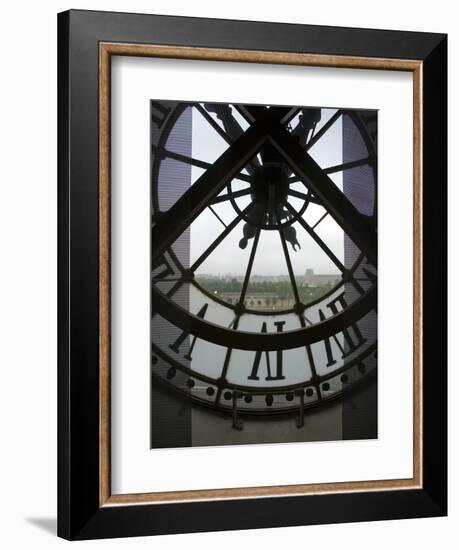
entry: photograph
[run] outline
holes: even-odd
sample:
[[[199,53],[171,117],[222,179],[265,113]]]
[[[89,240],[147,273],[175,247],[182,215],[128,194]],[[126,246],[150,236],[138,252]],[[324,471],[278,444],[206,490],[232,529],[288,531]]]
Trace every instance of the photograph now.
[[[378,111],[318,106],[286,106],[182,102],[150,99],[151,173],[151,448],[368,439],[378,438],[377,361],[377,153]]]

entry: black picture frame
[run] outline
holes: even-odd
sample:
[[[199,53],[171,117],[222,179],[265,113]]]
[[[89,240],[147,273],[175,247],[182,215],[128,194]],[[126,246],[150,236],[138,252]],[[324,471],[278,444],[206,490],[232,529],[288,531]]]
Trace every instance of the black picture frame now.
[[[58,535],[70,540],[346,522],[440,516],[447,514],[447,331],[446,256],[447,152],[447,36],[440,34],[347,28],[72,10],[58,14]],[[100,319],[99,252],[99,50],[100,42],[169,45],[188,48],[193,47],[419,61],[422,65],[422,157],[423,183],[421,256],[422,260],[422,482],[420,488],[285,496],[230,499],[108,506],[100,505],[100,434],[99,323]]]

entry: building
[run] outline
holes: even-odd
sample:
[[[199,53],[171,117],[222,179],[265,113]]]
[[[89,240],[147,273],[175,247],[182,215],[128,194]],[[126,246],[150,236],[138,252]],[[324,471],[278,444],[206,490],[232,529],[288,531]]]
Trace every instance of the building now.
[[[312,287],[318,286],[325,285],[329,284],[334,285],[338,283],[340,279],[340,274],[315,274],[313,268],[308,268],[305,273],[303,283],[308,286],[314,286]]]
[[[246,308],[257,310],[281,310],[293,307],[294,302],[292,297],[284,297],[286,298],[279,297],[275,292],[248,292],[244,301]],[[239,302],[240,292],[222,292],[218,294],[219,298],[233,305],[237,304]]]

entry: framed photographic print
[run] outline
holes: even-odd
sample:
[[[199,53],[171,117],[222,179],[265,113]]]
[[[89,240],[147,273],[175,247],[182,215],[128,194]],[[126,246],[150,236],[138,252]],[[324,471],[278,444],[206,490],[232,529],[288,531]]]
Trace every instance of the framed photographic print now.
[[[446,35],[72,10],[59,15],[59,129],[58,152],[59,198],[59,535],[68,540],[446,515]]]

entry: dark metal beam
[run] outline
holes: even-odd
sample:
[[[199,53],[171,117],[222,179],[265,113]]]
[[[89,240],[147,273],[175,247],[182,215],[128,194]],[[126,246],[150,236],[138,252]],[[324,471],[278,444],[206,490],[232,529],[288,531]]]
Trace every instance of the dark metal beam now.
[[[346,233],[374,265],[377,265],[377,235],[369,222],[355,207],[314,160],[280,124],[272,120],[270,126],[270,140],[272,144],[282,155],[294,172],[315,196],[319,199],[335,220],[343,229]]]
[[[229,181],[237,175],[251,157],[256,153],[267,138],[266,130],[263,124],[255,124],[251,127],[224,152],[190,188],[177,201],[168,211],[163,214],[157,224],[151,230],[151,260],[153,264],[165,251],[185,230],[220,192]]]
[[[321,139],[321,138],[328,130],[344,113],[342,110],[338,110],[318,131],[309,141],[306,145],[306,150],[308,150],[316,143]]]
[[[230,233],[239,223],[243,219],[243,215],[247,213],[251,209],[252,205],[251,204],[243,210],[242,213],[236,216],[229,225],[226,226],[224,231],[210,244],[193,264],[190,268],[190,272],[194,273],[197,269],[219,245]]]

